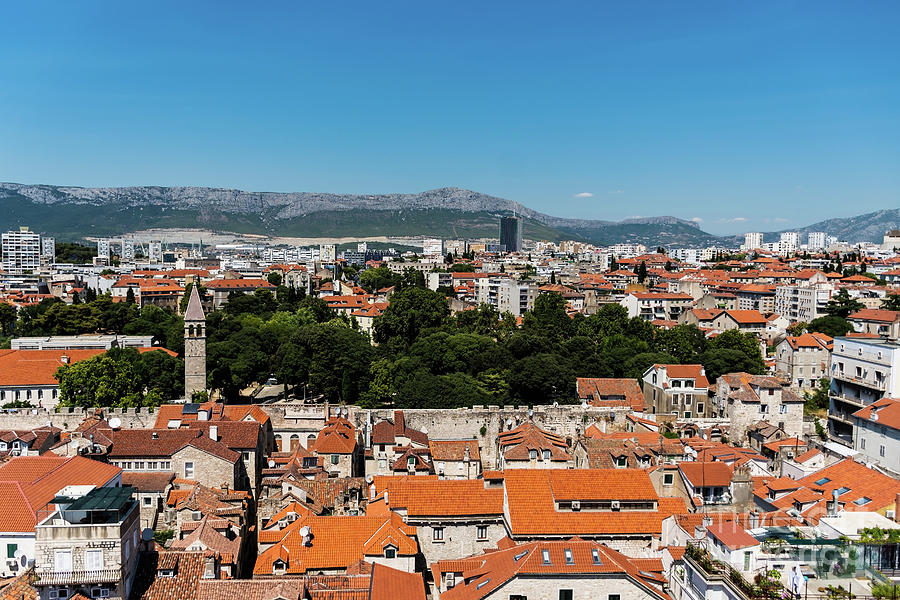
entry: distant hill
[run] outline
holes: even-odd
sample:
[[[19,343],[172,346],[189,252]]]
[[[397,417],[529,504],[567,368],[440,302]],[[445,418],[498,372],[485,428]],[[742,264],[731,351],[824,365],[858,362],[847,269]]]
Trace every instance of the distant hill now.
[[[894,229],[900,229],[900,209],[885,209],[874,212],[845,218],[835,218],[821,221],[800,229],[792,230],[805,234],[810,232],[819,231],[835,236],[840,240],[852,243],[867,242],[882,242],[885,233]],[[778,241],[781,232],[765,233],[766,241]],[[803,242],[807,241],[803,235]]]
[[[722,242],[719,238],[701,230],[695,223],[669,216],[613,221],[566,219],[540,213],[513,201],[458,188],[444,188],[413,194],[351,195],[344,194],[249,192],[238,190],[195,187],[148,187],[94,188],[0,183],[0,230],[22,225],[63,239],[115,235],[148,228],[200,227],[220,231],[302,237],[387,236],[431,236],[445,238],[498,237],[498,216],[516,213],[524,218],[524,237],[536,240],[572,239],[603,245],[619,243],[642,243],[652,247],[704,246]]]

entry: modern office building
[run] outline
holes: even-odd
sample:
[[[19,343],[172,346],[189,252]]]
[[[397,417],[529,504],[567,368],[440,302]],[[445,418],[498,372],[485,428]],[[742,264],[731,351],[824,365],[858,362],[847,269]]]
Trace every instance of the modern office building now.
[[[505,252],[518,252],[522,250],[522,219],[518,217],[513,216],[509,217],[500,217],[500,228],[499,241],[501,248],[505,248]]]
[[[40,268],[41,252],[41,239],[39,234],[30,231],[28,227],[20,227],[18,231],[10,231],[2,234],[2,267],[8,274],[15,275],[33,274]]]

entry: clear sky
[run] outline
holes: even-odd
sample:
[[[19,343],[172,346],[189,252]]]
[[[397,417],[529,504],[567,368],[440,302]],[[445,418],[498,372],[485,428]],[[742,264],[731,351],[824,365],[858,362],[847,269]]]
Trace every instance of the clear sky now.
[[[665,214],[701,219],[703,228],[714,233],[780,229],[900,205],[900,1],[794,2],[524,2],[463,1],[111,2],[4,2],[0,10],[0,181],[90,186],[199,185],[266,191],[410,192],[455,185],[520,201],[535,209],[561,216],[610,219]]]

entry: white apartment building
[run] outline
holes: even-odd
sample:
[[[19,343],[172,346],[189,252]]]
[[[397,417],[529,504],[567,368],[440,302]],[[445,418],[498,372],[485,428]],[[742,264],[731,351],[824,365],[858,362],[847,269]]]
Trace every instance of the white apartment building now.
[[[762,248],[763,244],[763,233],[759,232],[749,232],[744,234],[745,241],[742,249],[747,250],[751,250],[755,249]]]
[[[825,315],[825,309],[834,291],[834,285],[826,281],[815,282],[811,281],[800,285],[780,286],[776,288],[774,312],[783,316],[793,322],[809,322],[814,319]]]
[[[835,337],[830,369],[831,383],[828,423],[829,434],[832,439],[846,445],[853,445],[854,413],[885,397],[895,398],[900,397],[900,344],[884,340]]]
[[[895,478],[900,477],[900,401],[886,397],[854,413],[854,433],[853,446],[865,459],[865,463],[873,463],[892,474]]]
[[[319,246],[319,261],[323,263],[331,263],[335,262],[337,256],[336,251],[336,246],[333,244],[325,244]]]
[[[827,244],[827,237],[825,232],[809,232],[807,238],[807,246],[809,250],[820,250],[826,248]]]
[[[148,244],[148,258],[151,263],[159,263],[163,261],[162,245],[162,241],[150,241]]]
[[[533,308],[538,289],[536,285],[528,282],[522,282],[508,278],[489,277],[476,279],[476,298],[478,303],[484,303],[492,305],[501,313],[508,311],[516,316],[520,316]]]
[[[39,270],[41,257],[41,242],[40,235],[30,231],[28,227],[20,227],[18,231],[10,231],[2,234],[0,241],[2,248],[2,267],[9,275],[17,275],[32,274]]]
[[[97,240],[97,257],[103,259],[109,260],[110,256],[110,240],[107,238],[101,238]]]
[[[41,256],[45,259],[50,263],[55,262],[55,239],[51,237],[43,237],[41,240]]]
[[[439,239],[423,239],[422,245],[423,249],[423,254],[427,256],[432,256],[443,255],[443,240]]]
[[[800,234],[797,232],[785,232],[780,235],[779,245],[781,254],[789,254],[800,248]]]

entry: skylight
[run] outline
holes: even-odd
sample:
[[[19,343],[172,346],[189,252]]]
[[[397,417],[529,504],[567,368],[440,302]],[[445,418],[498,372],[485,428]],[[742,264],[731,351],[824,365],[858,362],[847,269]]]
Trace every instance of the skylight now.
[[[839,495],[840,495],[850,491],[850,488],[843,486],[834,491]]]
[[[828,477],[824,477],[814,482],[816,486],[817,485],[823,485],[831,481]]]
[[[550,553],[548,549],[543,549],[542,552],[542,560],[543,564],[547,564],[547,565],[551,564]]]
[[[859,506],[863,506],[871,502],[871,499],[867,497],[863,496],[863,497],[856,499],[858,500],[853,501],[853,503]]]
[[[519,553],[514,556],[514,561],[517,562],[522,559],[522,558],[528,554],[528,549],[524,551]]]
[[[490,578],[489,578],[484,581],[476,585],[476,590],[480,589],[486,585],[491,581]]]
[[[592,553],[593,563],[596,565],[602,565],[602,560],[601,562],[599,550],[598,548],[594,548],[592,549]]]
[[[574,564],[574,559],[572,551],[569,547],[564,550],[565,561],[567,565],[570,565]]]

